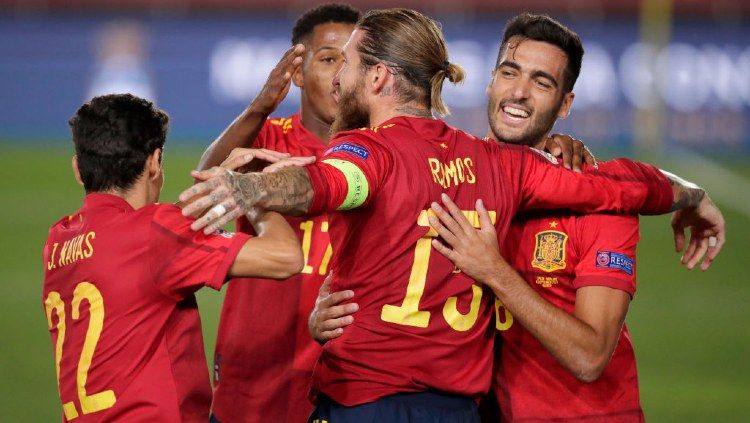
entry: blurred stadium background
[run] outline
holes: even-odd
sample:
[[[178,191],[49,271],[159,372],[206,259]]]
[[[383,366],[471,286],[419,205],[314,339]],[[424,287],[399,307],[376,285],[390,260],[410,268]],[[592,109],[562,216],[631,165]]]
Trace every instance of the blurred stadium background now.
[[[625,154],[653,162],[705,185],[725,212],[730,235],[724,253],[708,273],[684,270],[672,248],[668,217],[642,219],[642,241],[639,247],[639,288],[628,318],[638,357],[642,404],[650,421],[750,421],[750,278],[746,267],[750,230],[750,10],[750,1],[529,0],[483,1],[374,0],[349,2],[361,8],[404,6],[417,8],[442,21],[452,60],[464,66],[468,76],[464,86],[447,89],[447,100],[453,111],[451,122],[480,136],[486,134],[485,89],[506,19],[522,11],[545,12],[567,24],[581,35],[586,51],[573,113],[555,129],[586,141],[601,159]],[[167,182],[162,200],[174,201],[178,192],[191,182],[187,171],[196,165],[200,152],[253,97],[288,44],[294,19],[315,3],[296,0],[107,0],[0,0],[0,184],[4,205],[0,211],[0,421],[55,421],[60,415],[52,350],[41,303],[41,250],[49,224],[79,206],[83,194],[71,177],[68,119],[82,102],[98,93],[129,91],[152,99],[172,116],[172,129],[166,152]],[[222,293],[204,292],[199,295],[207,352],[210,362]],[[284,116],[295,111],[299,93],[292,91],[277,113]],[[257,313],[275,312],[273,303]]]

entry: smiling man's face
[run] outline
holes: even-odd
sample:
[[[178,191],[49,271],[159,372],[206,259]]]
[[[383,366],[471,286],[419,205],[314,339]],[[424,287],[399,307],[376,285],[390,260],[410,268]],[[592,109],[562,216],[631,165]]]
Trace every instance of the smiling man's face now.
[[[551,129],[557,119],[567,117],[574,96],[572,92],[565,92],[565,84],[564,77],[568,59],[564,51],[552,44],[513,36],[509,41],[493,74],[487,89],[488,101],[488,115],[491,132],[497,140],[518,144],[537,146]]]

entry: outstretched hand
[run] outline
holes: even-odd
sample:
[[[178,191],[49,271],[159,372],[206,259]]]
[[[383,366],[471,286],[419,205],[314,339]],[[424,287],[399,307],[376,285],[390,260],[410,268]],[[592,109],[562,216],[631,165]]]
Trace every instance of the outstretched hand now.
[[[725,222],[722,213],[706,193],[697,207],[681,209],[673,213],[671,224],[674,232],[675,248],[677,252],[684,252],[681,261],[687,268],[692,270],[699,261],[703,258],[700,268],[704,271],[708,269],[721,250],[725,242],[726,236]],[[686,245],[685,229],[690,227],[690,238]]]

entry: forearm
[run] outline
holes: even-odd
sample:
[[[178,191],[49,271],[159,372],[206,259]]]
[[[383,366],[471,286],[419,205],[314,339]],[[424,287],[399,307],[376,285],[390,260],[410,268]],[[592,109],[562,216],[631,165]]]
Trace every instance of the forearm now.
[[[304,264],[304,260],[298,238],[291,227],[282,216],[275,212],[261,211],[256,210],[247,216],[258,235],[248,241],[238,255],[228,273],[232,276],[253,276],[275,278],[287,278],[301,271]]]
[[[705,191],[694,183],[684,180],[678,176],[661,169],[660,170],[669,181],[674,193],[674,199],[670,211],[674,211],[686,208],[697,207],[698,205],[705,195]]]
[[[270,112],[264,110],[251,104],[232,122],[206,150],[203,154],[198,165],[198,170],[202,170],[220,165],[235,148],[248,148],[252,147]]]
[[[252,173],[240,175],[233,179],[235,198],[241,209],[246,210],[248,205],[255,206],[285,214],[296,215],[307,213],[310,209],[313,197],[313,190],[308,173],[304,168],[293,166],[271,173]]]
[[[606,343],[593,327],[578,318],[551,304],[536,293],[509,265],[502,263],[497,266],[497,271],[486,282],[513,317],[529,331],[559,363],[580,380],[588,382],[595,380],[606,365],[611,354],[607,349]]]

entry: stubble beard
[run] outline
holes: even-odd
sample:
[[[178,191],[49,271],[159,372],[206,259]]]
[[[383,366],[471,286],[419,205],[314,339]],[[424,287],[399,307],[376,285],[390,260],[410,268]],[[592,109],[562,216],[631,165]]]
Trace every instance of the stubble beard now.
[[[521,134],[515,135],[504,133],[497,122],[499,113],[503,113],[501,108],[507,103],[513,102],[509,100],[502,100],[495,111],[492,106],[494,102],[490,99],[488,102],[488,118],[490,129],[498,141],[514,144],[523,145],[534,147],[541,142],[544,137],[550,132],[557,119],[557,115],[562,105],[562,100],[554,107],[542,114],[532,113],[531,122]]]
[[[354,89],[345,91],[341,89],[336,116],[331,127],[331,134],[333,135],[340,132],[369,126],[369,109],[360,98],[364,85],[363,81],[359,79]]]

